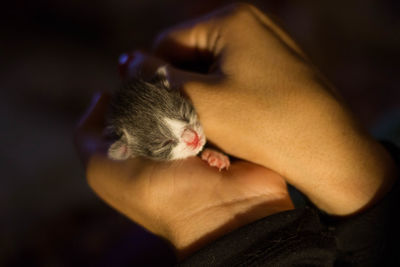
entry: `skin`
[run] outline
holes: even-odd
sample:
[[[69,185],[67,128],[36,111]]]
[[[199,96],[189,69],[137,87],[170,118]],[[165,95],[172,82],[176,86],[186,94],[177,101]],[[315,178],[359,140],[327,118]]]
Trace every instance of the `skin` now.
[[[168,79],[171,85],[182,89],[192,101],[198,113],[208,139],[224,151],[244,160],[234,162],[228,171],[219,172],[195,157],[182,161],[158,163],[138,158],[120,162],[110,161],[105,155],[106,146],[101,137],[104,113],[107,105],[107,96],[103,95],[94,104],[78,126],[76,144],[85,166],[89,184],[98,195],[115,208],[154,233],[170,241],[175,248],[179,257],[184,257],[220,236],[241,226],[268,215],[293,208],[286,189],[285,180],[298,188],[319,208],[333,215],[346,216],[362,211],[381,198],[390,188],[394,181],[396,173],[394,164],[386,151],[361,128],[324,77],[312,66],[307,57],[289,36],[265,15],[253,6],[245,4],[235,4],[196,20],[173,28],[161,34],[155,43],[153,55],[137,52],[131,56],[135,58],[124,66],[124,74],[128,76],[138,73],[149,76],[160,66],[168,63]],[[204,75],[172,67],[183,63],[203,61],[212,58],[210,72]]]
[[[198,157],[193,157],[179,161],[158,162],[147,160],[143,158],[132,158],[125,161],[113,161],[106,156],[107,146],[102,137],[102,132],[105,124],[104,117],[109,101],[109,95],[103,94],[95,97],[93,102],[87,113],[79,123],[75,137],[77,148],[86,169],[87,180],[92,189],[107,203],[134,221],[140,224],[152,232],[169,241],[175,249],[177,256],[181,259],[220,236],[248,223],[277,212],[292,209],[293,205],[288,194],[285,181],[280,175],[264,167],[244,161],[237,161],[232,163],[228,171],[219,171]]]

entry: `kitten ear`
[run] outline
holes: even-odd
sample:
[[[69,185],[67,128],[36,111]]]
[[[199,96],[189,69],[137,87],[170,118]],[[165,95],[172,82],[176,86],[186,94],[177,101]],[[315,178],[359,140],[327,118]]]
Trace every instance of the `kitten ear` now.
[[[168,76],[167,65],[162,65],[164,66],[159,67],[156,72],[156,76],[158,76],[159,77],[161,82],[166,88],[170,88],[170,84],[168,80],[167,79]]]
[[[128,159],[131,155],[131,152],[125,139],[123,135],[119,140],[116,141],[109,147],[108,152],[108,157],[115,160],[124,160]]]

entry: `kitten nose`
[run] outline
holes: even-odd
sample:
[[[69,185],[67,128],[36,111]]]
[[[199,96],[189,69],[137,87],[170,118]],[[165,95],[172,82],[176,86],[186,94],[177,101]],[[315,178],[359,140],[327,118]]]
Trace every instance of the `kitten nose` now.
[[[196,148],[198,146],[199,142],[200,141],[197,132],[189,128],[188,128],[184,130],[181,136],[182,140],[189,146]]]

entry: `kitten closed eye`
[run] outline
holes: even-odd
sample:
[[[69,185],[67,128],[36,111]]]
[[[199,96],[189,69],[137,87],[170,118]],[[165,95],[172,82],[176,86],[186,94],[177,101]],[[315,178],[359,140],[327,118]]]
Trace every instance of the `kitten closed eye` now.
[[[164,142],[163,142],[161,146],[164,147],[168,146],[169,145],[174,143],[174,141],[172,140],[168,140]]]

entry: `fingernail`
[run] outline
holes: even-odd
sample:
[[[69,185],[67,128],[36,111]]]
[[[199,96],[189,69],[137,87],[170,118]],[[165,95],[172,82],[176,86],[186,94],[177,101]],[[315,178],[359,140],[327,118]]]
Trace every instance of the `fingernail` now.
[[[120,55],[118,60],[120,65],[122,65],[126,64],[126,61],[127,63],[129,57],[128,54],[124,53]]]
[[[129,64],[134,58],[134,54],[132,53],[124,53],[120,55],[118,61],[118,69],[121,77],[123,78],[127,75],[127,71]]]

